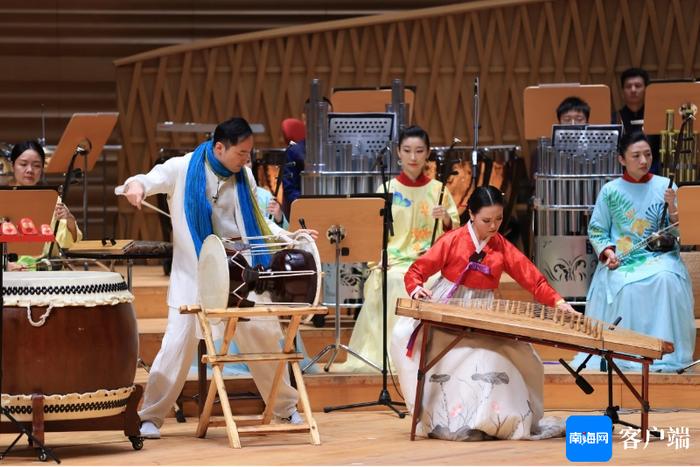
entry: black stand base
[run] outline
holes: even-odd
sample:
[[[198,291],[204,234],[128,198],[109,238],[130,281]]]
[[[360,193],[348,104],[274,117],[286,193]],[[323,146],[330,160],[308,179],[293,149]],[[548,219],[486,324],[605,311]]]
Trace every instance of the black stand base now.
[[[27,436],[30,446],[35,446],[37,454],[38,460],[44,462],[50,458],[58,464],[61,463],[60,459],[54,454],[51,449],[47,447],[32,434],[31,430],[30,430],[21,424],[10,414],[8,409],[3,406],[0,410],[2,412],[2,416],[7,418],[17,429],[19,433],[13,441],[0,455],[0,460],[5,459],[9,453],[19,441],[23,435]]]
[[[382,389],[379,396],[378,400],[374,402],[365,402],[329,407],[324,407],[324,413],[328,413],[332,411],[375,406],[386,406],[402,419],[406,417],[406,412],[400,410],[395,407],[396,405],[405,406],[405,403],[392,401],[391,397],[387,389]]]
[[[677,374],[682,374],[686,371],[699,364],[700,364],[700,359],[693,362],[687,366],[678,370],[677,369]]]
[[[625,421],[619,418],[619,406],[608,406],[603,414],[607,416],[611,419],[613,425],[621,425],[636,429],[641,431],[641,427],[633,423]],[[661,433],[656,430],[649,430],[649,434],[658,438],[661,438]]]

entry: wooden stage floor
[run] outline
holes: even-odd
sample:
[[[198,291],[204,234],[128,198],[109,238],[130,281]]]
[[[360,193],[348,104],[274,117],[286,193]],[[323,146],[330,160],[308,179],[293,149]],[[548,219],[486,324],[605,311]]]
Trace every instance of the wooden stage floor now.
[[[307,444],[308,435],[299,434],[281,434],[261,436],[246,436],[242,438],[243,448],[239,450],[229,449],[223,427],[210,429],[209,439],[194,438],[196,423],[192,417],[188,423],[180,424],[169,418],[162,430],[163,437],[159,440],[146,440],[142,451],[133,451],[129,442],[118,432],[46,433],[47,441],[65,465],[351,465],[552,465],[567,464],[564,438],[536,441],[505,441],[461,442],[421,439],[409,441],[410,418],[402,420],[388,412],[345,412],[316,414],[322,441],[320,447]],[[700,457],[700,416],[697,411],[651,413],[650,425],[666,430],[670,427],[690,427],[690,444],[688,450],[667,445],[667,440],[652,440],[644,450],[642,442],[636,449],[624,449],[623,440],[618,434],[614,435],[612,464],[621,465],[698,465]],[[7,459],[0,462],[4,465],[49,465],[38,462],[33,452],[22,442],[22,449],[13,451]],[[599,412],[565,412],[555,411],[545,415],[559,416],[595,414]],[[11,435],[1,435],[0,448],[7,446]],[[626,420],[638,422],[638,413],[623,415]]]

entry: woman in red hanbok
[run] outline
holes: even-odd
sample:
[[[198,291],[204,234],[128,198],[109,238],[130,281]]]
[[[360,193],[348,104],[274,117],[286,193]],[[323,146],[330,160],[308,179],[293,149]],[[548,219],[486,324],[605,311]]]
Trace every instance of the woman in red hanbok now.
[[[509,339],[475,334],[465,338],[452,349],[426,374],[422,413],[417,430],[430,437],[454,440],[511,439],[539,439],[563,434],[563,427],[560,420],[543,419],[543,365],[531,345]],[[495,187],[477,187],[468,202],[470,220],[465,226],[447,233],[408,269],[404,279],[407,292],[412,298],[435,301],[481,298],[492,298],[503,272],[508,273],[540,303],[576,313],[550,285],[528,258],[498,232],[503,216],[503,195]],[[419,322],[411,318],[401,317],[394,327],[391,351],[409,410],[413,410],[418,365],[420,361],[420,349],[411,343],[421,341],[422,330],[416,330]],[[452,335],[436,330],[433,334],[430,359],[453,339]],[[422,285],[437,271],[442,274],[430,291]]]

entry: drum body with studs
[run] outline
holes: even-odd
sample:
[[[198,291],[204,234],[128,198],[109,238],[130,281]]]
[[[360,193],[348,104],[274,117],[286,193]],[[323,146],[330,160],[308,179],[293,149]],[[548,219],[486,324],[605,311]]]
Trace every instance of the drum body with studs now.
[[[2,404],[20,421],[31,421],[32,394],[44,395],[44,420],[49,421],[106,417],[124,412],[128,400],[133,390],[138,352],[138,335],[135,315],[131,304],[133,297],[120,274],[108,272],[76,271],[53,272],[8,272],[3,277],[4,312],[2,316],[4,329],[3,358]]]
[[[248,250],[246,245],[221,239],[213,234],[207,237],[203,243],[199,258],[198,269],[198,289],[200,305],[209,309],[252,306],[256,304],[274,304],[306,303],[314,306],[318,304],[321,293],[321,270],[320,259],[316,245],[312,238],[305,234],[299,234],[291,242],[273,242],[259,249],[252,248]],[[250,255],[258,254],[261,250],[270,255],[271,261],[269,267],[265,270],[250,267]]]

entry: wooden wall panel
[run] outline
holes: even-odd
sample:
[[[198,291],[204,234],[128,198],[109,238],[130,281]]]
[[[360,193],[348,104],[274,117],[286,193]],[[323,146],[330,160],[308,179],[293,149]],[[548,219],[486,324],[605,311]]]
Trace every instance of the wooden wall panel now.
[[[458,2],[454,0],[386,0],[380,3],[369,0],[259,0],[255,2],[236,0],[1,0],[0,5],[0,128],[0,142],[12,143],[41,136],[41,120],[42,108],[46,119],[46,143],[56,145],[72,113],[113,111],[117,109],[115,59],[162,47],[204,39],[337,19],[355,17]],[[117,202],[111,194],[116,180],[116,153],[106,154],[105,168],[100,161],[89,178],[90,192],[99,192],[104,184],[104,196],[89,195],[90,223],[89,238],[100,238],[113,235],[112,220],[94,212],[115,211]],[[74,190],[67,201],[75,214],[80,218],[81,207],[80,190]],[[152,81],[144,82],[143,93],[155,96],[163,94]],[[223,73],[214,73],[215,86],[225,86],[231,79]],[[117,128],[109,142],[113,147],[121,143],[120,132]],[[193,67],[207,67],[206,62],[199,60]],[[175,66],[179,62],[174,57],[169,64]],[[167,105],[150,100],[149,105]]]
[[[325,93],[335,86],[387,85],[396,77],[416,87],[415,121],[428,129],[435,144],[448,144],[455,135],[467,143],[472,139],[472,82],[477,75],[482,81],[481,144],[520,144],[525,148],[522,97],[525,86],[549,82],[606,83],[613,91],[613,102],[620,105],[619,72],[630,66],[644,66],[654,78],[680,77],[700,74],[700,52],[697,43],[700,14],[697,0],[491,0],[460,4],[230,36],[155,50],[116,61],[122,137],[125,150],[118,169],[121,178],[147,170],[160,145],[193,144],[195,139],[155,134],[155,124],[162,120],[216,122],[233,115],[244,115],[249,121],[264,123],[268,131],[256,139],[258,146],[281,146],[283,142],[278,124],[287,116],[298,115],[312,78],[321,78]],[[135,237],[157,237],[157,232],[145,221],[151,214],[137,213],[126,234]],[[129,206],[121,205],[124,221],[133,214]]]

